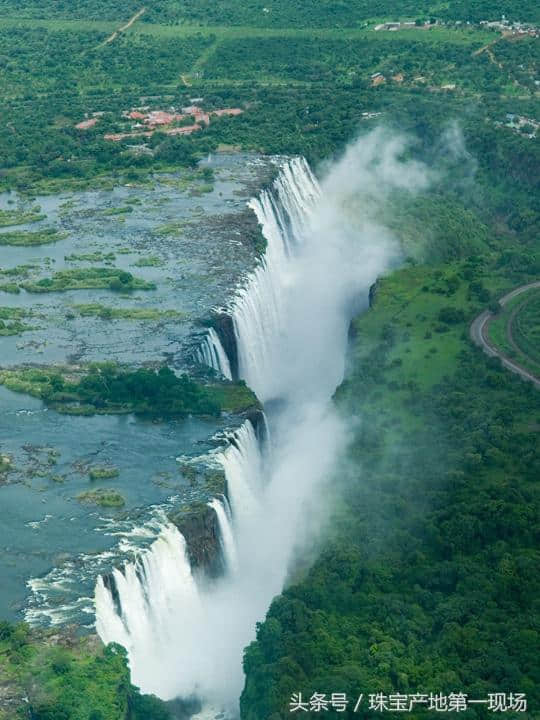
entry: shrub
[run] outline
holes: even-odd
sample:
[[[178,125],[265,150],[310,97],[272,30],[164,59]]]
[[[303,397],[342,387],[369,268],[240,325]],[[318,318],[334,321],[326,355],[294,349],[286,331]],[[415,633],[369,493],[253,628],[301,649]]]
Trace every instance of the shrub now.
[[[441,309],[438,314],[438,319],[442,322],[449,324],[457,324],[463,322],[465,319],[465,314],[463,310],[453,307],[449,306]]]

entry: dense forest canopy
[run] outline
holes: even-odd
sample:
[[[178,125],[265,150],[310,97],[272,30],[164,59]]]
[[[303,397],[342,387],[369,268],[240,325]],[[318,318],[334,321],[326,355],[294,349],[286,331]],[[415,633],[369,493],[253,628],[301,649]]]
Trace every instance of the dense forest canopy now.
[[[536,22],[539,17],[537,4],[531,0],[452,0],[444,4],[426,0],[403,0],[397,5],[391,0],[303,0],[297,3],[286,0],[249,0],[241,3],[236,0],[157,0],[146,3],[130,0],[120,4],[115,0],[76,0],[69,2],[65,0],[51,0],[46,7],[37,0],[0,0],[0,10],[2,14],[19,14],[34,17],[83,18],[105,20],[115,20],[130,16],[139,10],[143,5],[147,8],[145,21],[160,23],[186,22],[222,25],[250,25],[276,27],[349,27],[373,18],[399,19],[403,17],[434,16],[444,19],[476,22],[483,19],[497,19],[504,13],[509,19]]]

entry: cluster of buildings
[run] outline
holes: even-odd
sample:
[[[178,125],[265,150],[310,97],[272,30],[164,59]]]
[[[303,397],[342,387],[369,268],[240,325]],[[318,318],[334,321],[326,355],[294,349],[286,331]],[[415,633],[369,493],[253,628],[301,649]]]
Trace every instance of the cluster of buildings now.
[[[372,87],[376,87],[386,82],[386,77],[380,72],[376,72],[371,75],[370,79]],[[394,82],[399,84],[403,83],[404,79],[404,73],[399,72],[391,76],[391,78]]]
[[[381,23],[375,26],[374,30],[377,31],[385,30],[390,31],[396,31],[404,29],[421,28],[423,29],[430,28],[439,23],[435,22],[432,22],[428,20],[428,21],[417,23],[417,21],[391,22]]]
[[[203,110],[199,105],[193,104],[183,108],[178,113],[175,108],[171,108],[167,111],[161,110],[150,110],[148,106],[127,110],[122,113],[124,120],[130,122],[130,128],[127,132],[108,133],[103,136],[105,140],[116,142],[129,138],[140,137],[150,137],[157,129],[168,135],[189,135],[200,130],[204,127],[210,125],[211,117],[236,116],[245,112],[240,108],[225,108],[208,111]],[[78,123],[75,127],[80,130],[88,130],[96,125],[102,113],[96,113],[90,118]],[[192,99],[192,103],[203,101],[202,98]],[[191,124],[181,124],[187,120],[192,120]]]
[[[515,22],[512,23],[506,19],[505,15],[502,15],[501,20],[493,21],[483,20],[479,23],[482,27],[500,31],[506,35],[529,35],[535,37],[539,37],[539,29],[532,25],[527,23]]]
[[[540,29],[528,23],[516,22],[511,22],[506,19],[505,15],[502,15],[501,19],[493,21],[487,20],[482,20],[477,24],[483,28],[497,30],[507,35],[513,35],[520,36],[529,35],[534,37],[538,37],[540,33]],[[430,19],[426,21],[418,21],[420,20],[397,22],[387,22],[378,24],[374,28],[375,31],[394,31],[410,29],[429,29],[438,25],[453,25],[458,26],[462,25],[471,26],[475,23],[460,21],[445,23],[443,21]]]
[[[540,126],[540,122],[532,118],[518,115],[511,113],[506,113],[506,122],[496,121],[495,125],[499,126],[503,125],[517,131],[530,138],[535,138]]]

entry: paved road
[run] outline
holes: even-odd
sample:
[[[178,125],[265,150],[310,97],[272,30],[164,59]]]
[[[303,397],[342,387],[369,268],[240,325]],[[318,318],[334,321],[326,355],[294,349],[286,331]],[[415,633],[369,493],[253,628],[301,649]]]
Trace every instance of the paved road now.
[[[493,315],[488,309],[475,318],[470,328],[470,337],[475,344],[481,347],[486,354],[493,357],[499,357],[503,365],[511,371],[516,373],[526,380],[530,381],[538,388],[540,388],[540,379],[517,363],[501,353],[499,349],[490,341],[487,332],[487,327],[489,322]],[[504,306],[508,302],[515,297],[530,289],[540,287],[540,281],[536,281],[519,287],[511,291],[498,301]]]

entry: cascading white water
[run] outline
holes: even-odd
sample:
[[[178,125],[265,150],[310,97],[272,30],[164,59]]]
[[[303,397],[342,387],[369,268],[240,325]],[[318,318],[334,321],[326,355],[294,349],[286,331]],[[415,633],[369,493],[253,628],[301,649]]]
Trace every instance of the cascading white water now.
[[[214,328],[209,328],[206,335],[197,352],[197,358],[199,362],[212,368],[227,379],[232,380],[232,374],[229,360],[220,340]]]
[[[215,511],[218,521],[221,538],[222,549],[227,571],[234,573],[238,570],[238,562],[236,546],[232,524],[232,516],[227,498],[224,495],[221,499],[214,498],[207,504]]]
[[[272,189],[250,203],[262,226],[267,245],[265,257],[232,302],[231,313],[237,341],[239,374],[263,401],[280,400],[269,404],[268,421],[273,451],[263,459],[252,424],[248,421],[232,436],[230,446],[217,457],[226,474],[236,554],[236,569],[209,586],[195,587],[192,576],[185,577],[185,553],[176,558],[191,602],[186,602],[186,590],[164,576],[176,572],[170,563],[147,561],[154,568],[161,567],[164,577],[125,571],[132,584],[117,582],[122,610],[119,617],[112,595],[101,581],[96,592],[97,627],[102,638],[126,643],[133,675],[142,690],[167,698],[195,694],[218,707],[236,708],[243,681],[241,665],[243,648],[254,638],[255,623],[263,618],[271,598],[282,590],[293,556],[312,540],[326,517],[327,481],[346,440],[346,429],[333,410],[329,399],[343,375],[348,324],[360,301],[366,305],[370,285],[399,255],[397,243],[389,231],[372,219],[391,188],[415,189],[426,185],[426,170],[413,161],[403,161],[405,143],[379,131],[350,147],[340,162],[331,167],[319,185],[303,158],[285,163]],[[150,555],[163,550],[153,546]],[[122,600],[123,592],[135,598]]]
[[[237,526],[256,513],[261,486],[262,460],[260,445],[251,422],[247,420],[237,431],[230,436],[230,445],[221,453],[216,458],[223,468],[227,485],[227,491],[232,513],[234,526]]]
[[[215,657],[198,656],[195,650],[201,642],[201,630],[211,635],[216,648],[227,638],[228,630],[221,627],[226,620],[214,598],[224,590],[214,587],[198,587],[188,560],[185,541],[178,529],[163,517],[160,534],[147,551],[142,551],[134,562],[126,564],[122,570],[115,569],[109,581],[98,578],[95,592],[96,628],[103,642],[118,642],[127,648],[133,682],[144,690],[166,699],[199,693],[204,677],[215,675],[219,667],[219,654]],[[226,497],[213,499],[209,504],[216,512],[226,567],[225,577],[233,583],[240,569],[240,557],[236,537],[241,528],[262,514],[257,498],[260,493],[261,452],[253,424],[248,420],[229,436],[229,445],[214,458],[223,467],[232,509]],[[170,667],[176,668],[176,673],[171,674]],[[238,604],[244,602],[239,596]]]
[[[200,611],[199,592],[192,576],[190,564],[186,552],[185,540],[176,527],[164,520],[162,530],[148,552],[142,552],[135,563],[127,563],[122,570],[114,569],[110,583],[114,583],[120,608],[116,606],[113,594],[100,575],[97,582],[95,595],[96,613],[96,629],[104,642],[118,642],[128,650],[133,683],[138,686],[155,688],[155,692],[166,694],[170,692],[167,683],[163,681],[160,660],[162,648],[168,643],[171,623],[181,618],[184,632],[189,633],[191,624]]]
[[[306,221],[320,195],[320,187],[304,158],[295,158],[284,166],[271,191],[265,191],[257,198],[251,200],[249,204],[257,216],[267,243],[266,253],[261,263],[251,275],[233,303],[232,314],[238,353],[238,373],[255,392],[263,403],[272,396],[273,379],[276,355],[281,349],[280,336],[284,327],[284,293],[288,284],[294,281],[290,274],[292,252],[306,239],[307,225]]]

